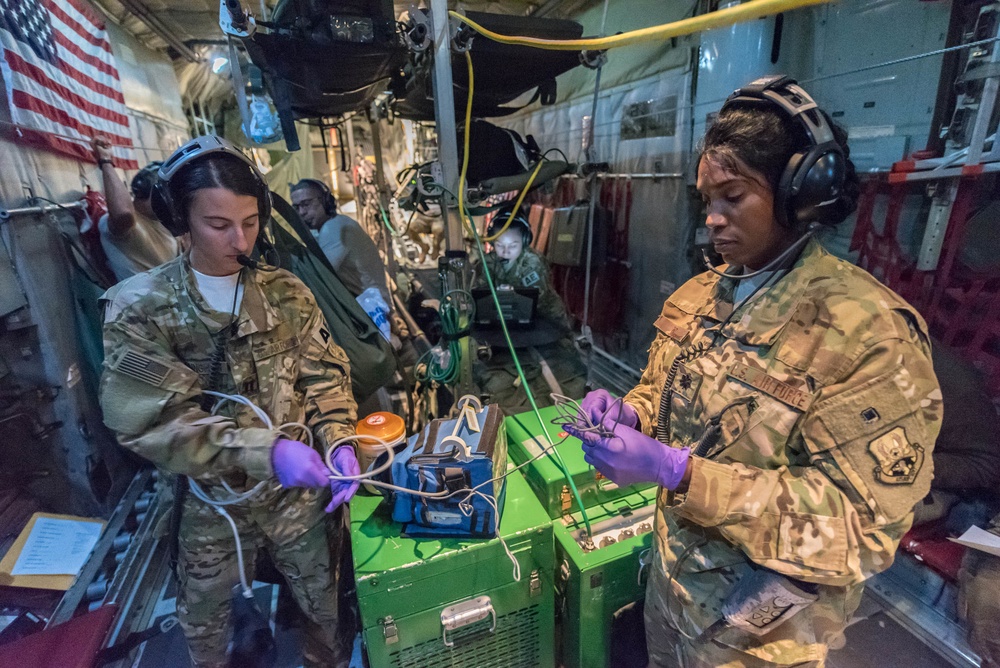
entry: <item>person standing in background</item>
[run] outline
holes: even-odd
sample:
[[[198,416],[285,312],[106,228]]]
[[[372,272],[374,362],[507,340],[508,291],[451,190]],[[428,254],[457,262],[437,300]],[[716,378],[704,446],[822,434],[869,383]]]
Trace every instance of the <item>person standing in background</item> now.
[[[160,265],[178,256],[182,249],[182,244],[156,218],[150,205],[150,196],[160,162],[154,161],[139,171],[131,181],[131,195],[113,167],[111,145],[103,139],[93,138],[92,145],[102,176],[108,211],[98,222],[101,244],[116,279],[120,281]]]

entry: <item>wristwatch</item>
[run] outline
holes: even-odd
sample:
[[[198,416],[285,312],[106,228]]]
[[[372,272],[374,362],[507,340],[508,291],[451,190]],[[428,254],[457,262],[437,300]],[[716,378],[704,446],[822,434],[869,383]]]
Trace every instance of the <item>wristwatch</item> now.
[[[99,158],[98,163],[99,168],[103,167],[106,164],[114,166],[113,165],[113,161],[110,159],[100,159]]]

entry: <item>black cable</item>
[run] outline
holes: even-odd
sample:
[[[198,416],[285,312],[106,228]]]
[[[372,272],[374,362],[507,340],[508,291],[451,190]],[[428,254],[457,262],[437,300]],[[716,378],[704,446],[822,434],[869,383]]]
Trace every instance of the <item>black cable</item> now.
[[[811,223],[803,235],[793,243],[785,250],[758,270],[749,273],[737,274],[732,274],[719,271],[712,265],[704,248],[702,250],[702,255],[704,263],[709,271],[721,277],[739,280],[755,277],[772,270],[780,265],[794,253],[800,252],[807,242],[820,230],[820,223]]]
[[[548,154],[552,152],[558,152],[561,156],[564,162],[569,163],[568,157],[561,149],[557,148],[551,148],[542,153],[541,158],[545,159]]]

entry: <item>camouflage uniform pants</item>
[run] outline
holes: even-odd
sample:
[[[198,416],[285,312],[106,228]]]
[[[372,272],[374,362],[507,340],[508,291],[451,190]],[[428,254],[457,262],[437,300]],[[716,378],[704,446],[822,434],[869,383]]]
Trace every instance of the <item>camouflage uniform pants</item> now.
[[[983,668],[995,668],[1000,666],[1000,559],[969,548],[964,558],[960,578],[960,588],[959,609],[968,624],[971,646],[981,656]]]
[[[490,395],[489,401],[498,403],[508,416],[532,410],[526,394],[519,381],[516,367],[508,349],[494,349],[494,355],[477,374],[477,382],[484,394]],[[586,369],[571,341],[565,339],[536,349],[549,366],[564,395],[577,399],[583,398],[586,381]],[[553,402],[550,397],[551,389],[543,376],[541,368],[528,349],[518,349],[518,356],[527,381],[539,407],[551,406]]]
[[[704,640],[688,637],[674,627],[674,621],[680,616],[679,603],[667,590],[667,577],[655,566],[651,566],[646,592],[644,612],[646,640],[650,666],[681,668],[823,668],[826,660],[820,659],[808,661],[780,662],[767,661],[711,639]],[[673,616],[667,611],[669,605]]]
[[[307,618],[302,650],[304,665],[331,668],[347,664],[350,655],[347,641],[338,630],[338,588],[340,553],[345,538],[343,514],[338,513],[306,529],[294,539],[278,544],[268,538],[267,522],[281,522],[263,508],[229,507],[229,511],[239,530],[248,582],[252,579],[258,549],[267,550],[277,568],[284,576],[295,600]],[[227,521],[202,503],[190,497],[186,501],[180,531],[178,564],[179,586],[177,604],[179,620],[188,642],[192,664],[198,668],[227,666],[226,650],[230,634],[230,604],[234,588],[239,582],[238,562],[232,532]]]

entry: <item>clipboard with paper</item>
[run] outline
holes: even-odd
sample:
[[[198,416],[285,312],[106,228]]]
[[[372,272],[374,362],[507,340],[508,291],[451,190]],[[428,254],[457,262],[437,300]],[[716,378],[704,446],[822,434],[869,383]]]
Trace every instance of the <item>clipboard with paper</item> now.
[[[38,512],[34,514],[6,554],[0,562],[0,585],[57,590],[69,590],[103,532],[105,521],[98,519]]]

